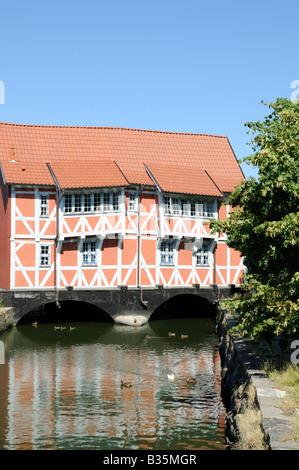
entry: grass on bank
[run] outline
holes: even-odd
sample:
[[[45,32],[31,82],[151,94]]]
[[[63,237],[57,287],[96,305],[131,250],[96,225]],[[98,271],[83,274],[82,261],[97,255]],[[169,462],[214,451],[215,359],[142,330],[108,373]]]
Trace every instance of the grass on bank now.
[[[261,427],[261,423],[262,419],[261,412],[255,409],[248,408],[244,413],[237,415],[236,419],[240,434],[239,441],[237,448],[239,450],[265,450],[264,436]]]
[[[284,398],[282,398],[282,406],[285,411],[291,413],[295,414],[295,426],[293,440],[299,442],[299,414],[295,411],[299,409],[299,366],[295,364],[288,363],[280,369],[275,369],[270,367],[267,371],[269,374],[269,376],[273,381],[276,388],[287,392]]]
[[[234,448],[238,450],[265,450],[267,446],[264,439],[264,434],[261,426],[262,418],[261,410],[258,410],[255,404],[256,400],[256,388],[250,383],[246,389],[246,393],[247,407],[240,413],[236,414],[236,425],[238,430],[239,438],[238,442]]]

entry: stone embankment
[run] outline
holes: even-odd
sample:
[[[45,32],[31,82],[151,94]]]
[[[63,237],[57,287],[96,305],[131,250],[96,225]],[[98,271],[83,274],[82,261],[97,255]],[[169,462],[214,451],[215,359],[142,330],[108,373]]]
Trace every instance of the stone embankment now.
[[[5,308],[6,307],[2,307],[1,309],[0,307],[0,333],[4,331],[13,325],[13,308],[9,307]]]
[[[222,395],[227,410],[226,433],[228,449],[257,450],[299,450],[299,443],[291,441],[295,422],[295,418],[286,414],[281,405],[285,392],[275,389],[274,385],[262,368],[260,359],[248,341],[229,331],[235,323],[234,319],[229,316],[224,312],[219,312],[217,325],[218,334],[220,339],[220,351],[222,367]]]

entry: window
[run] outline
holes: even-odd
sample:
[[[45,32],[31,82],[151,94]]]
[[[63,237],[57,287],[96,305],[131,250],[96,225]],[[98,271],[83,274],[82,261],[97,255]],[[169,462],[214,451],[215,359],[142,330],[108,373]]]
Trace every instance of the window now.
[[[101,210],[101,193],[94,193],[94,211],[96,212],[100,212]]]
[[[110,209],[110,194],[108,193],[103,193],[103,210],[104,212],[108,212]]]
[[[85,266],[95,266],[96,264],[96,242],[97,241],[94,240],[90,241],[84,241],[82,247],[82,265]]]
[[[173,265],[174,263],[174,240],[163,240],[161,243],[161,265]]]
[[[188,216],[189,214],[189,201],[186,199],[182,199],[182,210],[183,216]]]
[[[119,193],[117,192],[113,192],[112,195],[112,207],[113,211],[118,211],[119,209]]]
[[[196,265],[199,266],[203,265],[206,266],[210,264],[210,249],[211,245],[209,241],[204,241],[202,246],[196,253]]]
[[[206,216],[210,218],[210,217],[214,217],[214,205],[213,200],[207,200],[206,203]]]
[[[129,211],[136,212],[137,210],[137,200],[136,193],[131,193],[133,192],[129,193],[128,205],[128,209]]]
[[[64,199],[64,213],[80,213],[103,212],[116,212],[120,210],[119,205],[119,192],[112,191],[108,192],[84,193],[75,193],[71,194],[69,193],[65,194]]]
[[[40,245],[40,266],[43,267],[50,267],[50,245],[46,244],[47,245],[44,244]]]
[[[81,194],[80,193],[78,194],[74,194],[74,212],[81,212],[82,208],[81,198]]]
[[[181,213],[180,202],[178,198],[172,198],[172,211],[173,215],[179,215],[177,216],[181,215]]]
[[[195,217],[196,213],[196,204],[195,200],[191,200],[190,203],[190,213],[191,217]]]
[[[91,194],[85,194],[84,197],[84,211],[87,212],[91,212]]]
[[[64,211],[65,213],[69,213],[72,212],[72,195],[70,194],[66,194],[64,200],[65,202],[64,207]]]
[[[163,200],[164,210],[164,214],[166,217],[170,216],[197,217],[213,218],[215,216],[214,211],[214,199],[209,200],[193,199],[189,199],[170,196],[164,196]]]
[[[199,202],[198,205],[198,211],[199,217],[203,217],[204,215],[204,204],[201,202]]]
[[[167,215],[171,215],[171,198],[168,196],[164,196],[164,214]]]
[[[40,194],[40,217],[48,217],[49,213],[49,196],[44,194]]]

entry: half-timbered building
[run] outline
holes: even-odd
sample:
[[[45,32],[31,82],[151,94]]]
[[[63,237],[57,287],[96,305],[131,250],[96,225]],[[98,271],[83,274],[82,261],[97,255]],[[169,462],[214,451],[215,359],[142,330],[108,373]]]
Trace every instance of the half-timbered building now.
[[[70,286],[82,289],[115,288],[120,286],[137,287],[212,285],[224,286],[242,283],[243,263],[239,253],[227,247],[224,234],[212,234],[209,225],[211,220],[228,216],[230,208],[225,202],[228,195],[244,177],[227,137],[222,136],[141,130],[120,128],[46,126],[0,123],[1,200],[0,205],[0,289],[64,289]]]

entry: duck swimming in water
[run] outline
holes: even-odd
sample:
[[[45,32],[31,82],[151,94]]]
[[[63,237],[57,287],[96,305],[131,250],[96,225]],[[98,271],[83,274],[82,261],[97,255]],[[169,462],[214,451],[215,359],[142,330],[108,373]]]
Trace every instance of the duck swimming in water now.
[[[174,380],[175,379],[175,375],[173,374],[168,374],[167,376],[169,380]]]
[[[132,387],[132,383],[130,382],[123,382],[121,379],[121,387],[123,387],[127,388]]]
[[[196,383],[196,379],[193,377],[188,377],[187,379],[187,383],[190,384],[195,384]]]

